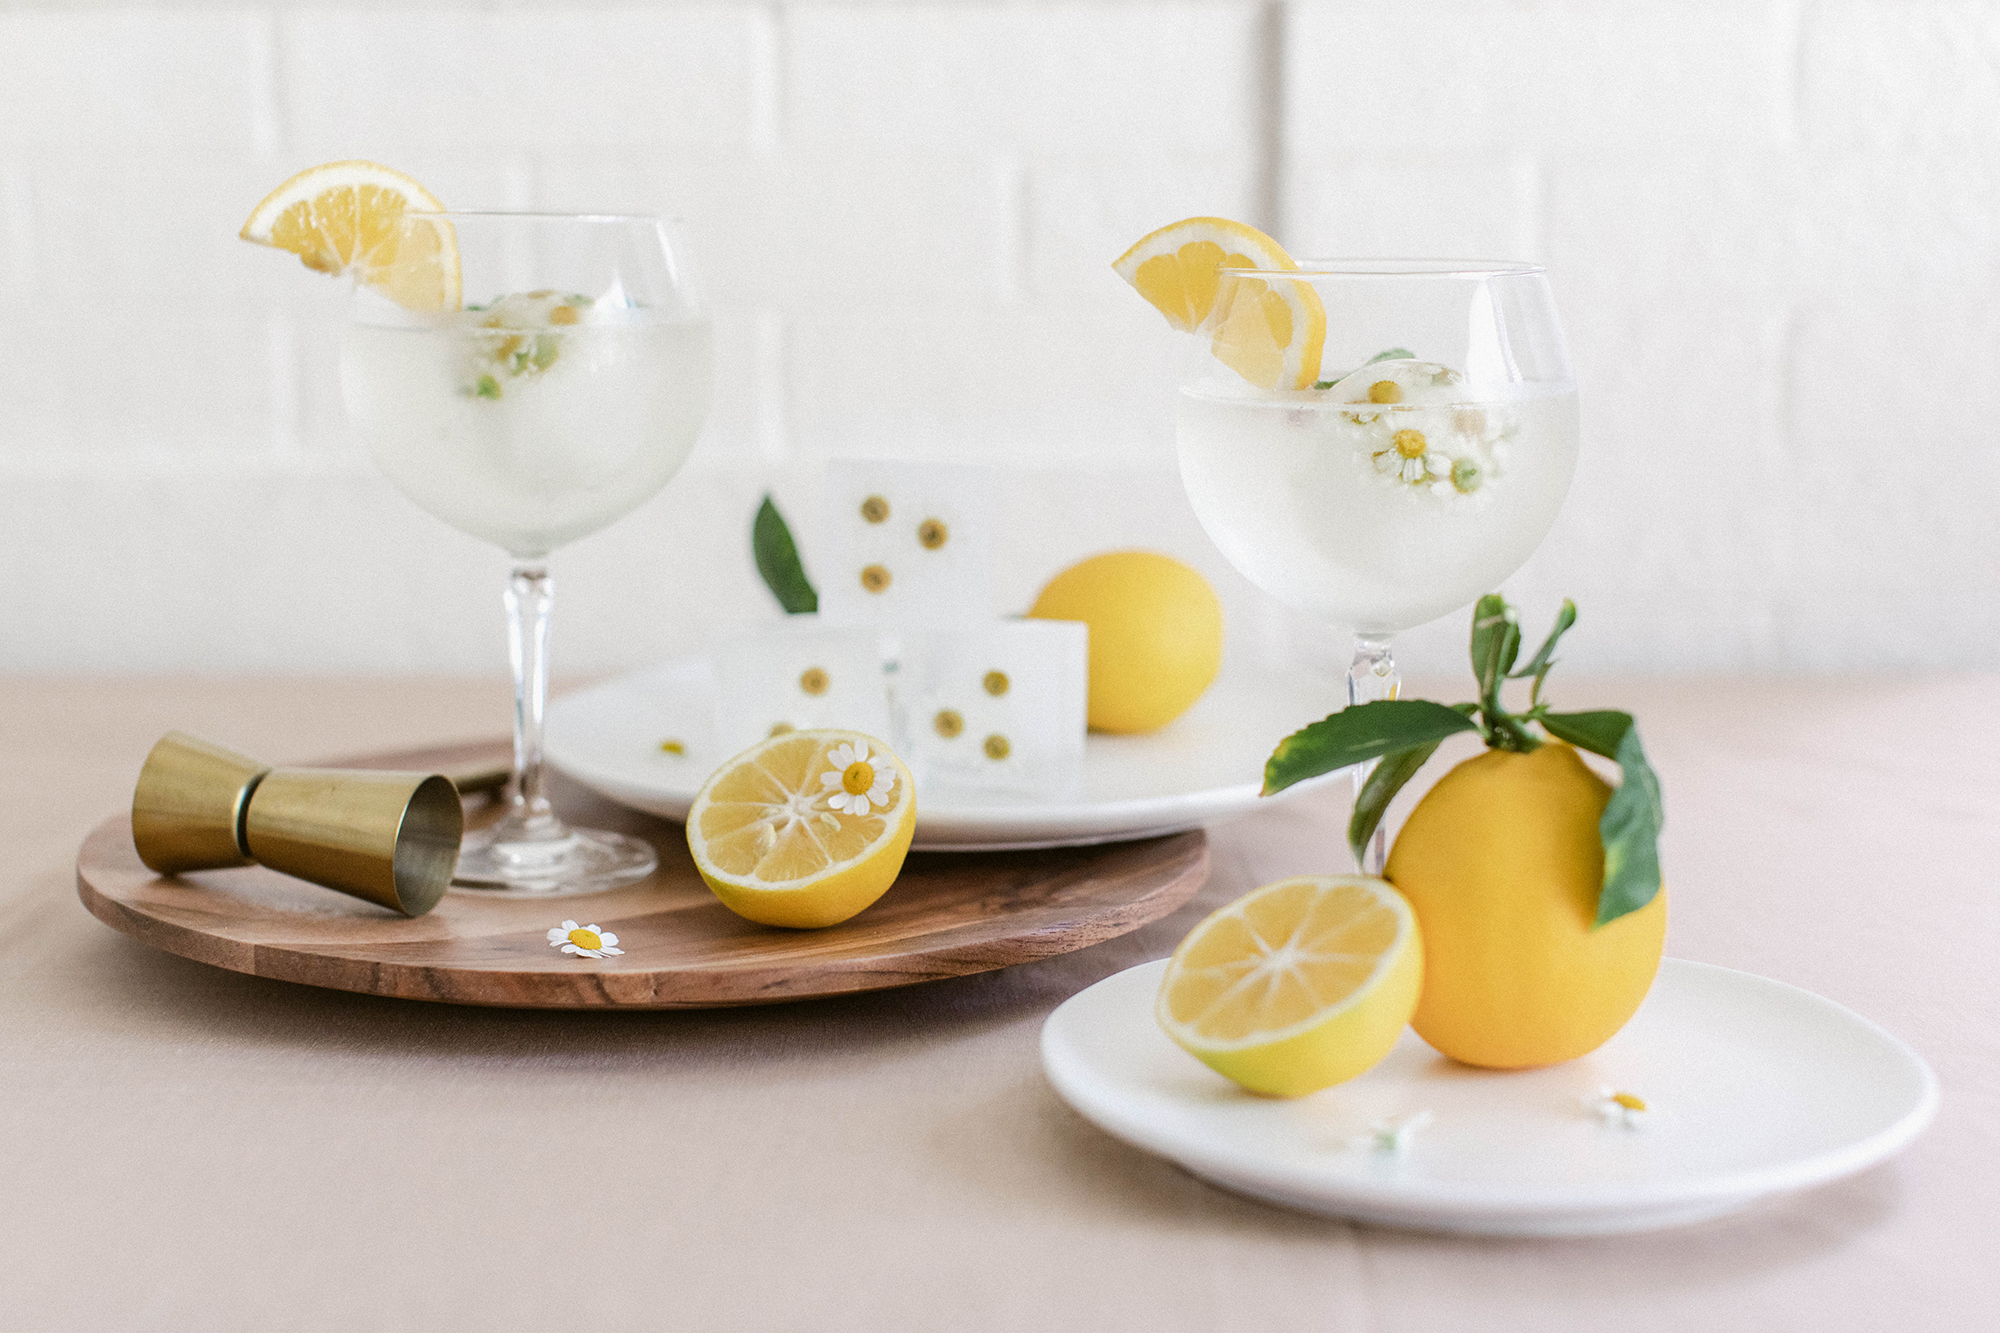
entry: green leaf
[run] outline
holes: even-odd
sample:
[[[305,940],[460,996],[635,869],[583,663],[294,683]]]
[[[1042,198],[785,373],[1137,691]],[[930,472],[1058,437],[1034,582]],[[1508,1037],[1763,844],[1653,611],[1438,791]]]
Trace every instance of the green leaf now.
[[[1414,359],[1414,353],[1405,348],[1391,348],[1378,353],[1369,359],[1360,369],[1387,359]],[[1331,388],[1341,379],[1355,372],[1351,370],[1333,378],[1320,381],[1315,384],[1315,389],[1322,390]]]
[[[1636,725],[1628,713],[1604,710],[1580,713],[1543,715],[1542,724],[1553,736],[1617,761],[1624,777],[1600,818],[1600,836],[1604,854],[1604,877],[1594,923],[1600,926],[1647,905],[1659,891],[1661,880],[1657,843],[1664,816],[1660,784],[1644,753]]]
[[[789,614],[816,612],[818,604],[817,594],[804,572],[793,538],[786,523],[767,493],[754,519],[752,537],[753,553],[758,572],[781,606]]]
[[[1519,670],[1510,673],[1509,679],[1534,677],[1538,685],[1554,661],[1553,655],[1560,639],[1576,622],[1576,609],[1573,601],[1566,598],[1551,631],[1529,663]]]
[[[1370,773],[1356,800],[1349,827],[1348,840],[1357,864],[1366,866],[1364,851],[1394,797],[1434,754],[1443,741],[1437,740],[1386,754]],[[1468,717],[1477,706],[1469,703],[1456,706],[1454,710]]]
[[[1266,763],[1263,795],[1271,795],[1298,782],[1357,763],[1436,742],[1459,732],[1479,730],[1466,711],[1423,700],[1383,700],[1352,706],[1312,724],[1281,741]]]
[[[1490,716],[1499,712],[1499,691],[1518,654],[1521,638],[1516,614],[1500,594],[1484,595],[1476,605],[1472,626],[1470,646],[1472,666],[1483,704]]]
[[[1631,715],[1620,711],[1604,710],[1598,711],[1544,714],[1539,721],[1550,734],[1577,747],[1616,760],[1619,745],[1632,723]]]

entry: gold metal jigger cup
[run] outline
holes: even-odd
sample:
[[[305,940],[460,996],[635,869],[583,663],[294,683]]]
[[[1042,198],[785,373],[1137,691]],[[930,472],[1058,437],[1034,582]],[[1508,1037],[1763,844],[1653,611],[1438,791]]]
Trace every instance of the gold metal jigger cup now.
[[[378,770],[274,768],[177,731],[157,743],[143,767],[134,796],[132,821],[135,844],[143,863],[160,874],[258,864],[418,917],[432,909],[443,896],[456,865],[464,826],[459,790],[443,775]]]

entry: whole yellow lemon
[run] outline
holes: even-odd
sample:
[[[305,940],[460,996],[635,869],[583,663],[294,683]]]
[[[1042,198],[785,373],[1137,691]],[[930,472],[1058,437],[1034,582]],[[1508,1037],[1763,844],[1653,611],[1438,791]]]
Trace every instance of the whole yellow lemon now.
[[[1093,730],[1125,734],[1156,731],[1184,713],[1213,681],[1220,667],[1223,632],[1221,605],[1201,573],[1167,556],[1141,551],[1119,551],[1091,557],[1061,572],[1042,589],[1029,613],[1030,617],[1085,622],[1089,627],[1088,668],[1088,723]]]
[[[1453,768],[1418,802],[1394,844],[1384,875],[1410,901],[1420,924],[1425,951],[1424,986],[1411,1026],[1437,1051],[1467,1064],[1497,1068],[1533,1067],[1565,1061],[1593,1051],[1623,1027],[1645,997],[1662,956],[1666,916],[1665,887],[1646,906],[1599,927],[1593,926],[1604,867],[1598,821],[1612,793],[1567,744],[1551,742],[1527,754],[1492,749]]]

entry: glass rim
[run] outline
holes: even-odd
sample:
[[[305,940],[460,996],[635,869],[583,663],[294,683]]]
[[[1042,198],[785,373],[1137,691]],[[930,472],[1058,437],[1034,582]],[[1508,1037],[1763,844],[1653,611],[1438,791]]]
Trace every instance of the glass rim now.
[[[475,209],[445,209],[433,210],[405,208],[400,216],[407,218],[476,219],[507,219],[527,221],[566,221],[645,224],[676,223],[682,221],[678,215],[641,213],[591,212],[574,212],[535,210]]]
[[[1273,270],[1255,267],[1223,267],[1217,272],[1230,277],[1328,278],[1357,280],[1387,278],[1435,278],[1482,279],[1545,275],[1546,266],[1525,261],[1455,258],[1389,258],[1315,258],[1298,260],[1296,269]]]

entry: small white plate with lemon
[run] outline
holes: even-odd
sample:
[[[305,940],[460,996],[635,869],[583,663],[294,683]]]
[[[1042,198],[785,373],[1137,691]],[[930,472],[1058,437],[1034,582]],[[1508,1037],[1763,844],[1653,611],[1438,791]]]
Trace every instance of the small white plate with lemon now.
[[[1040,1044],[1046,1073],[1061,1098],[1100,1129],[1229,1190],[1301,1210],[1389,1226],[1479,1234],[1566,1236],[1647,1230],[1719,1217],[1772,1195],[1847,1177],[1897,1152],[1926,1127],[1938,1104],[1937,1081],[1918,1055],[1866,1019],[1807,991],[1742,972],[1668,958],[1636,1015],[1613,1039],[1586,1057],[1539,1069],[1499,1072],[1448,1061],[1406,1029],[1383,1061],[1359,1076],[1308,1096],[1284,1100],[1252,1096],[1171,1042],[1154,1015],[1167,960],[1127,969],[1072,997],[1047,1019]],[[1629,1116],[1608,1090],[1626,1090],[1647,1109]]]
[[[1088,735],[1080,782],[1072,799],[1053,801],[995,796],[967,799],[919,797],[915,849],[927,851],[1024,849],[1120,841],[1183,831],[1243,814],[1259,804],[1264,763],[1276,741],[1337,707],[1339,685],[1319,675],[1236,668],[1227,669],[1189,711],[1158,732],[1142,735]],[[551,701],[548,718],[547,756],[567,775],[614,801],[656,815],[682,821],[707,775],[729,758],[714,734],[714,669],[706,658],[689,657],[619,677]],[[1342,778],[1330,774],[1262,801],[1286,800]],[[681,752],[662,751],[662,738],[674,738]]]

